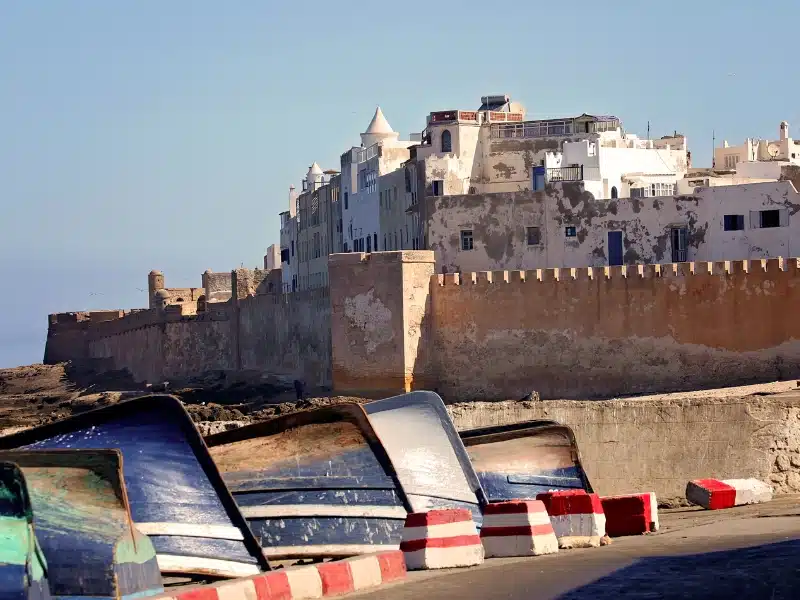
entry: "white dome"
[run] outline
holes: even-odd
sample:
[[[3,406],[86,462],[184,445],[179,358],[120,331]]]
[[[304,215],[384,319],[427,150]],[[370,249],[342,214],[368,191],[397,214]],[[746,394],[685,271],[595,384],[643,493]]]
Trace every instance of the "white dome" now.
[[[380,107],[378,106],[372,119],[365,132],[361,134],[362,143],[365,147],[370,146],[381,140],[391,138],[397,138],[398,135],[392,128],[385,117]]]

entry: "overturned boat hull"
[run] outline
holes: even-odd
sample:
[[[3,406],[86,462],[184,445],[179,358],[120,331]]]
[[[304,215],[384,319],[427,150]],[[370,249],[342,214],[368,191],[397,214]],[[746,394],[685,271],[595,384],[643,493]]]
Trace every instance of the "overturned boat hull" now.
[[[86,413],[52,424],[0,438],[0,449],[93,449],[118,448],[124,457],[123,470],[132,516],[139,532],[149,536],[156,550],[158,563],[162,573],[191,575],[205,578],[246,576],[269,570],[269,565],[222,479],[194,425],[176,397],[156,394],[138,398]]]
[[[433,392],[418,391],[368,403],[363,406],[369,419],[397,473],[397,477],[413,512],[422,512],[442,508],[465,508],[470,510],[477,525],[482,523],[481,507],[485,502],[485,495],[462,442],[439,396]]]
[[[489,502],[498,502],[515,499],[535,499],[537,494],[551,490],[581,489],[591,492],[592,487],[581,463],[580,455],[574,434],[570,428],[552,421],[532,421],[521,423],[463,431],[459,433]]]
[[[344,557],[398,548],[408,507],[392,466],[360,404],[344,404],[287,416],[211,436],[206,439],[210,452],[267,556],[275,559],[313,557]]]
[[[51,596],[47,574],[48,565],[39,546],[26,481],[20,468],[12,462],[0,461],[0,600],[50,600]]]
[[[131,518],[122,472],[122,457],[118,450],[18,450],[0,452],[0,460],[13,461],[25,475],[37,528],[37,537],[48,565],[50,588],[55,598],[90,598],[100,600],[133,597],[142,598],[162,593],[164,588],[154,549],[150,540],[135,529]]]

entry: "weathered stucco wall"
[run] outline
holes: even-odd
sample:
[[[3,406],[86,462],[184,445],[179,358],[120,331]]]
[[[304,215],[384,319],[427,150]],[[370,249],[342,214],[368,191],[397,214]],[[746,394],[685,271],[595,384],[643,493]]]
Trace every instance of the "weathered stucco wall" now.
[[[604,495],[654,490],[660,500],[683,496],[686,484],[691,479],[715,477],[720,478],[757,477],[772,484],[779,493],[800,492],[800,397],[796,394],[773,397],[735,397],[716,400],[683,398],[645,400],[512,402],[460,404],[447,407],[458,429],[465,429],[537,419],[551,419],[571,426],[575,432],[585,468],[596,491]]]
[[[433,257],[431,252],[401,251],[370,254],[358,253],[331,255],[329,265],[331,280],[331,324],[333,385],[336,390],[365,394],[403,392],[429,384],[428,375],[427,353],[419,348],[429,339],[430,279],[434,271]]]
[[[426,197],[425,222],[428,248],[434,251],[440,272],[604,266],[609,264],[609,231],[622,232],[623,265],[672,263],[672,229],[678,227],[687,229],[687,260],[736,260],[790,256],[798,253],[800,242],[800,195],[789,181],[777,182],[707,188],[693,195],[598,200],[579,183],[560,183],[547,186],[545,191],[434,197]],[[787,218],[780,227],[762,228],[755,226],[759,210],[784,209]],[[745,230],[725,231],[724,215],[742,215]],[[473,250],[462,250],[460,235],[463,230],[473,231]],[[528,245],[527,227],[539,228],[540,244]],[[566,227],[575,227],[575,235],[567,238]]]
[[[330,301],[326,289],[293,293],[289,295],[261,295],[248,297],[239,301],[239,337],[241,364],[240,369],[266,371],[272,374],[303,378],[308,385],[331,385]]]
[[[599,269],[519,271],[437,275],[432,289],[433,347],[440,392],[450,400],[521,398],[534,389],[547,398],[590,398],[648,392],[695,389],[800,377],[800,322],[790,317],[800,298],[799,260],[774,260],[721,263],[685,263],[665,266],[611,267]]]
[[[47,362],[83,359],[106,359],[104,364],[111,368],[129,370],[136,380],[153,383],[195,375],[212,370],[256,370],[272,374],[304,379],[309,385],[330,385],[330,304],[325,290],[288,295],[276,294],[249,296],[210,304],[204,314],[188,316],[177,306],[169,306],[166,311],[144,310],[110,320],[101,314],[90,322],[87,314],[81,322],[72,322],[65,316],[51,327],[46,353]],[[252,282],[245,277],[244,284],[248,289]]]

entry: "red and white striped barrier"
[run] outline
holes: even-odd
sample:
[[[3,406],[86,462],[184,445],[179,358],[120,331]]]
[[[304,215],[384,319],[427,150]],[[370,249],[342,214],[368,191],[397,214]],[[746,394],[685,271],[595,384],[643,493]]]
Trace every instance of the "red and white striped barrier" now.
[[[364,555],[344,560],[290,568],[265,573],[247,578],[228,580],[209,585],[183,587],[151,598],[155,600],[290,600],[313,599],[339,595],[380,586],[385,583],[405,578],[406,570],[403,553],[398,550],[369,555]]]
[[[727,480],[707,479],[689,481],[686,490],[686,497],[689,502],[711,510],[722,509],[742,505],[766,502],[772,500],[773,492],[771,486],[757,479],[731,479]]]
[[[605,529],[606,521],[598,494],[589,494],[582,490],[548,492],[537,495],[537,500],[541,500],[545,505],[561,549],[589,547],[598,547],[606,533]]]
[[[466,509],[445,509],[419,513],[411,513],[407,515],[400,548],[404,553],[406,565],[409,570],[433,569],[470,566],[481,564],[484,559],[484,550],[470,511]]]
[[[544,504],[540,501],[526,501],[520,500],[488,504],[483,511],[484,518],[480,536],[487,558],[533,556],[558,552],[558,542]]]
[[[606,519],[606,531],[608,535],[613,537],[631,535],[637,535],[657,531],[659,527],[656,493],[650,492],[648,493],[601,497],[601,503]]]

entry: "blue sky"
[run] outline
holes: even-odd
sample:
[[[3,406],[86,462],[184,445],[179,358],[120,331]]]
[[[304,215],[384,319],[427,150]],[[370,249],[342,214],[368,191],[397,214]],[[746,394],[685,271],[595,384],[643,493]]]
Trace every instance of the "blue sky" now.
[[[695,166],[710,166],[711,133],[739,144],[746,136],[775,136],[783,118],[800,129],[799,87],[789,25],[800,20],[800,4],[779,0],[764,8],[735,0],[647,2],[629,0],[575,1],[568,4],[457,2],[270,2],[247,0],[225,3],[197,0],[114,2],[99,0],[0,1],[0,367],[41,361],[48,312],[145,306],[147,271],[162,268],[169,286],[199,285],[201,271],[260,265],[267,245],[278,240],[278,212],[286,209],[288,185],[297,184],[314,159],[326,168],[337,167],[339,154],[355,143],[379,103],[393,127],[404,134],[421,130],[430,110],[477,108],[481,94],[508,93],[527,107],[529,118],[608,112],[621,117],[627,130],[644,135],[648,119],[655,137],[677,130],[688,136]]]

